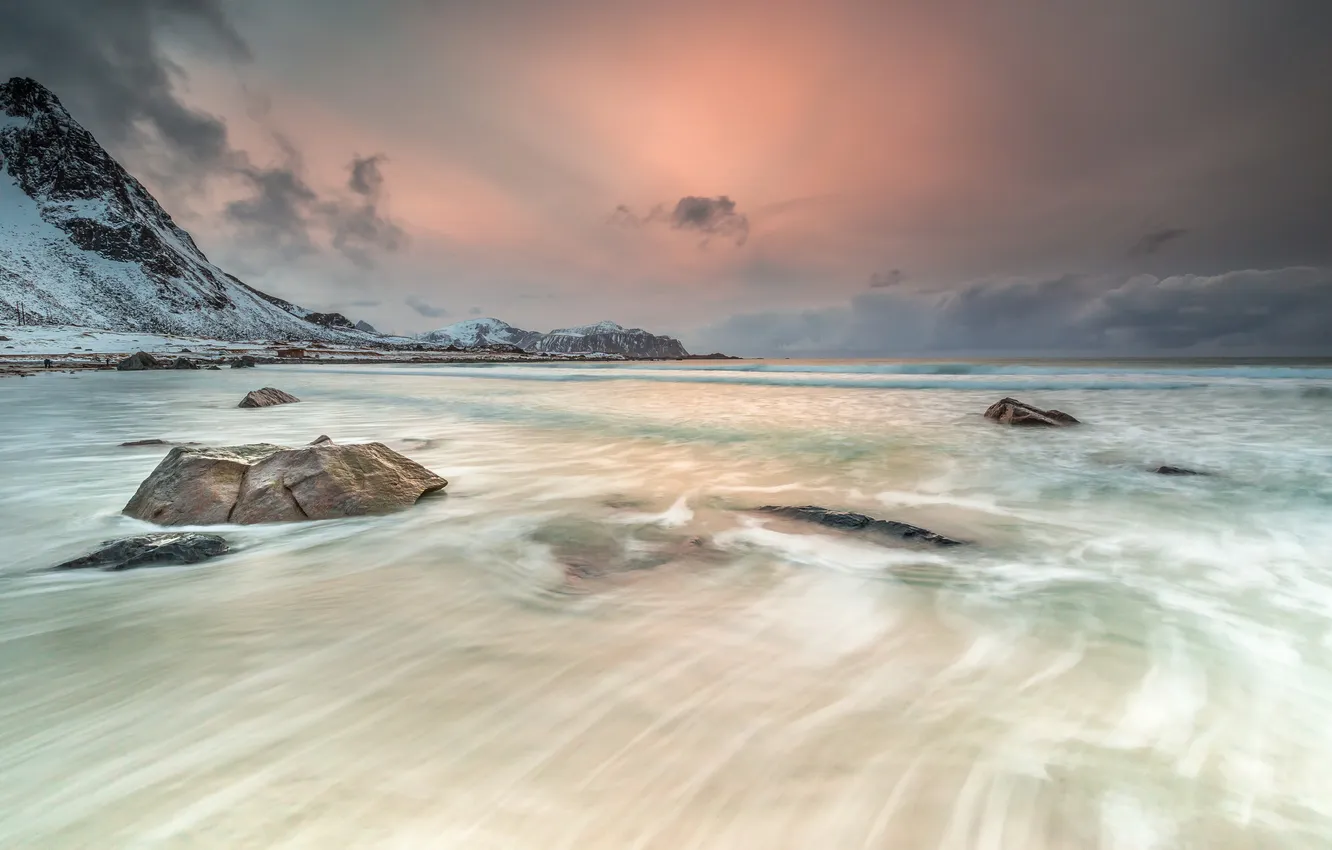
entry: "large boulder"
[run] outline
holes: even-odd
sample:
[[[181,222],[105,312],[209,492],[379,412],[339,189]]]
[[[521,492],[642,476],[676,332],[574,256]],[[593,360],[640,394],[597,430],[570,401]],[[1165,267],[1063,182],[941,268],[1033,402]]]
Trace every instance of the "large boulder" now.
[[[380,443],[341,445],[329,441],[294,449],[267,444],[217,448],[174,448],[147,478],[123,510],[127,515],[162,525],[250,524],[338,518],[391,513],[411,506],[424,495],[445,488],[447,481]]]
[[[299,402],[300,400],[294,396],[281,390],[269,387],[265,387],[248,393],[237,406],[241,408],[258,408]]]
[[[97,569],[105,571],[119,571],[142,566],[150,566],[197,563],[230,552],[226,540],[218,535],[185,532],[147,534],[103,543],[101,548],[85,556],[57,565],[54,570]]]
[[[120,361],[116,368],[121,371],[134,371],[164,368],[165,364],[146,352],[141,351]]]
[[[985,417],[1003,424],[1019,426],[1058,427],[1080,424],[1079,420],[1068,414],[1054,409],[1042,410],[1013,398],[1007,397],[992,405],[985,412]]]
[[[895,521],[878,519],[857,513],[833,510],[816,506],[770,506],[762,506],[757,510],[790,519],[814,523],[827,527],[845,531],[864,532],[896,538],[903,541],[927,543],[940,546],[960,545],[962,542],[910,524]]]

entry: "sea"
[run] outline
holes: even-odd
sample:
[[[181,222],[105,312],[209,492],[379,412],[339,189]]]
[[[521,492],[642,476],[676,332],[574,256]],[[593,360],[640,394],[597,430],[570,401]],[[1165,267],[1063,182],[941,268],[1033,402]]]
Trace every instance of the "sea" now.
[[[50,374],[0,383],[0,848],[465,848],[469,850],[1175,850],[1323,850],[1332,845],[1332,364],[1324,361],[758,361],[261,367],[255,370]],[[122,447],[127,440],[304,445],[323,433],[340,442],[381,441],[449,479],[447,490],[393,516],[221,529],[235,551],[209,563],[121,572],[50,572],[101,542],[152,529],[119,511],[170,447]],[[927,548],[785,520],[757,507],[815,505],[925,526],[967,545]],[[1004,395],[1074,414],[1082,427],[1014,430],[981,416]],[[263,384],[291,392],[301,404],[238,410],[239,398]],[[1208,474],[1160,476],[1161,464]]]

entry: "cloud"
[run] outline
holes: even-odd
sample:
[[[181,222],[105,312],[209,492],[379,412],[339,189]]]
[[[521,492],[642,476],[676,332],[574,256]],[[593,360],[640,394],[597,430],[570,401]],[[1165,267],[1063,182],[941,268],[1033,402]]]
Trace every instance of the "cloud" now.
[[[274,136],[283,153],[283,164],[267,168],[246,165],[238,170],[252,190],[253,195],[227,204],[224,210],[226,217],[241,228],[248,239],[289,259],[316,251],[320,234],[324,234],[332,247],[360,268],[373,267],[378,254],[397,251],[406,244],[406,233],[380,210],[384,179],[378,167],[384,156],[354,157],[350,164],[349,195],[320,195],[304,180],[302,159],[298,151],[280,135]]]
[[[199,45],[221,51],[230,61],[248,61],[251,50],[229,22],[220,2],[210,0],[13,0],[5,4],[0,34],[0,79],[15,75],[30,76],[55,92],[70,111],[108,147],[134,147],[146,134],[162,141],[167,157],[163,171],[172,177],[195,177],[199,171],[231,166],[237,155],[228,142],[226,124],[219,118],[191,109],[179,99],[176,89],[177,70],[164,55],[158,32],[165,26],[185,23]]]
[[[750,225],[747,215],[736,211],[736,203],[725,194],[714,197],[689,196],[681,197],[669,211],[666,204],[657,204],[644,216],[637,216],[628,205],[618,205],[610,218],[612,223],[620,226],[639,227],[661,224],[676,230],[688,230],[705,234],[701,246],[706,247],[714,235],[733,240],[735,246],[743,246],[748,238]]]
[[[1145,233],[1129,250],[1129,256],[1148,256],[1156,253],[1168,244],[1181,238],[1188,234],[1189,230],[1178,228],[1165,228]]]
[[[354,157],[348,167],[350,174],[347,187],[357,194],[369,197],[378,197],[384,183],[384,179],[379,167],[387,158],[382,154],[377,154],[367,157]]]
[[[872,292],[856,296],[847,306],[799,312],[736,315],[695,335],[692,341],[699,349],[770,355],[893,356],[944,352],[1120,355],[1181,353],[1202,354],[1332,354],[1332,338],[1325,331],[1332,322],[1332,269],[1295,267],[1270,270],[1239,270],[1211,276],[1196,275],[1111,277],[1082,275],[978,282],[944,293]]]
[[[482,315],[483,311],[480,307],[474,306],[469,309],[468,314],[472,316],[478,316]]]
[[[438,318],[450,316],[450,312],[447,308],[433,306],[416,295],[411,295],[404,300],[405,304],[417,313],[428,318]]]
[[[887,272],[876,272],[870,275],[868,285],[870,289],[889,288],[894,287],[902,283],[905,278],[905,274],[899,269],[892,269]]]

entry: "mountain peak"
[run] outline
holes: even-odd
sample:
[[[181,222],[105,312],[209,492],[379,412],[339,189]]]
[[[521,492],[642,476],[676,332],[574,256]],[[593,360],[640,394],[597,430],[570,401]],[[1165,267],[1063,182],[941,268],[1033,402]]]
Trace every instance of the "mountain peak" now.
[[[41,113],[56,113],[64,117],[70,116],[55,94],[35,80],[27,77],[14,77],[4,83],[0,83],[0,109],[11,116],[29,118]]]
[[[31,78],[15,77],[0,85],[0,321],[24,316],[24,321],[228,339],[334,339],[353,325],[341,315],[312,313],[248,287],[210,262],[186,231],[178,226],[140,182],[130,175],[62,105],[55,94]]]

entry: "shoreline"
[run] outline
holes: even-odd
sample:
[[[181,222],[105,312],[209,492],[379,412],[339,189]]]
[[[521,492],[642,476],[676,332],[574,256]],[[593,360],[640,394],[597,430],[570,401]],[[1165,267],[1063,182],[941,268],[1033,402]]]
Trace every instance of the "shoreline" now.
[[[383,346],[262,340],[230,341],[114,331],[68,326],[5,326],[0,326],[0,377],[24,377],[45,373],[116,370],[117,363],[141,351],[169,363],[183,357],[197,364],[198,369],[228,368],[233,358],[250,357],[258,364],[347,365],[388,364],[523,363],[681,362],[695,360],[742,359],[713,354],[670,358],[635,357],[617,354],[573,354],[483,350],[469,351],[427,347],[422,344],[385,340]]]

